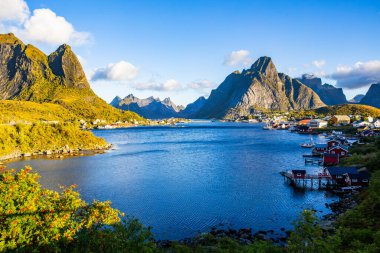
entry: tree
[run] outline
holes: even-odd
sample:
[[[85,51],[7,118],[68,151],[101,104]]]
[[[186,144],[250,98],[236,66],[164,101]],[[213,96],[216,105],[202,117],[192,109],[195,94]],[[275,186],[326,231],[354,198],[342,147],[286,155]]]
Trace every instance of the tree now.
[[[304,210],[297,220],[294,222],[295,227],[290,236],[288,240],[287,251],[294,253],[324,253],[333,252],[333,247],[334,245],[332,240],[328,238],[327,239],[323,237],[323,232],[321,228],[317,222],[317,217],[313,211],[309,210]]]

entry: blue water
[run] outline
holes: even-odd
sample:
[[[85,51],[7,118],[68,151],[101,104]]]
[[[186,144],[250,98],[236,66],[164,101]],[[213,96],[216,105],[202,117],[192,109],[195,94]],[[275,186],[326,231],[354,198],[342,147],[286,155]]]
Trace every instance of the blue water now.
[[[157,239],[182,239],[209,230],[211,226],[222,224],[234,228],[251,228],[255,230],[273,229],[279,231],[281,227],[291,228],[291,223],[304,208],[318,209],[320,215],[327,214],[325,203],[330,202],[335,198],[322,191],[296,190],[289,186],[280,175],[280,171],[298,168],[305,168],[310,172],[318,172],[318,167],[305,167],[302,154],[311,151],[300,148],[299,144],[309,140],[309,136],[296,134],[285,131],[273,131],[263,130],[261,124],[202,122],[195,122],[178,127],[140,127],[125,129],[103,130],[93,131],[96,135],[104,138],[115,145],[114,149],[105,154],[59,160],[39,159],[18,161],[8,166],[18,168],[29,164],[41,174],[41,182],[44,186],[55,189],[60,185],[77,184],[82,197],[88,201],[95,199],[112,201],[114,206],[129,215],[136,216],[145,226],[152,226]]]

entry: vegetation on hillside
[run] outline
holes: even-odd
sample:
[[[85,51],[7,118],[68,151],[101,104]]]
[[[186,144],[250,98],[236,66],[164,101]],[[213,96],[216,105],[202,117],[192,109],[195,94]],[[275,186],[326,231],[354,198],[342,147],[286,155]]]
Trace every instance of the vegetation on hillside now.
[[[92,132],[80,130],[78,125],[72,123],[54,124],[45,124],[41,123],[39,124],[29,124],[7,125],[0,125],[0,157],[17,153],[30,153],[48,150],[59,150],[66,146],[70,147],[72,149],[82,149],[89,150],[103,148],[107,146],[107,144],[104,139],[96,137]]]
[[[343,104],[341,105],[337,105],[325,107],[323,107],[313,110],[316,114],[325,115],[360,115],[364,117],[369,116],[376,117],[380,117],[380,109],[371,106],[358,104]]]
[[[38,103],[26,101],[18,101],[4,100],[0,102],[0,124],[17,123],[26,123],[44,121],[68,121],[72,122],[80,119],[76,115],[68,110],[57,104],[47,103]]]

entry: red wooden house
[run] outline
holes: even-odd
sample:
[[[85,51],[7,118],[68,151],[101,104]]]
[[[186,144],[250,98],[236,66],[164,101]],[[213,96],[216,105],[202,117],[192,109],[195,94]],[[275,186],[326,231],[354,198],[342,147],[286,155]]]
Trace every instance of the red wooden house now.
[[[306,175],[306,170],[292,170],[292,172],[293,178],[298,179],[304,179]]]
[[[339,146],[335,146],[329,149],[328,152],[330,154],[335,154],[339,156],[340,158],[343,157],[347,156],[348,152],[348,148],[344,147],[337,145]]]
[[[338,146],[342,143],[340,141],[336,140],[331,140],[327,142],[327,148],[328,150],[336,146]]]
[[[334,166],[339,164],[339,155],[335,154],[324,153],[323,156],[323,165],[326,166]]]

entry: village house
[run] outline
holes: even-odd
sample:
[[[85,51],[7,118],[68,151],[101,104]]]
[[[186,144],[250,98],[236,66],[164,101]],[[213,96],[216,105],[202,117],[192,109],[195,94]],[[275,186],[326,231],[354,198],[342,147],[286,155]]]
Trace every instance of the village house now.
[[[345,179],[345,183],[349,186],[358,186],[367,187],[369,184],[370,174],[366,171],[360,171],[359,169],[358,173],[354,174],[348,173],[344,175]]]
[[[341,145],[333,147],[327,151],[330,154],[335,154],[339,156],[340,158],[343,157],[347,156],[348,152],[348,147],[344,146],[339,146]]]
[[[322,154],[327,151],[328,147],[327,143],[317,143],[316,145],[315,143],[314,149],[313,147],[312,153],[317,154]]]
[[[353,127],[358,128],[367,126],[371,126],[373,125],[369,122],[365,121],[356,121],[352,123]]]
[[[306,170],[292,170],[292,172],[293,178],[298,179],[304,179],[306,175]]]
[[[348,174],[358,174],[358,168],[356,167],[327,167],[325,170],[325,174],[331,177],[332,180],[337,184],[344,185],[346,184],[346,180],[345,175]]]
[[[298,125],[303,126],[309,126],[309,122],[312,120],[309,119],[304,119],[300,121],[299,120]]]
[[[380,128],[380,119],[377,119],[373,124],[375,128]]]
[[[324,153],[323,156],[323,165],[326,166],[334,166],[339,164],[339,155],[335,154]]]
[[[315,128],[322,128],[327,127],[328,122],[320,119],[314,119],[310,120],[308,124],[310,126],[308,127]]]
[[[331,124],[336,125],[346,125],[350,124],[350,117],[346,115],[334,115],[330,120]]]

